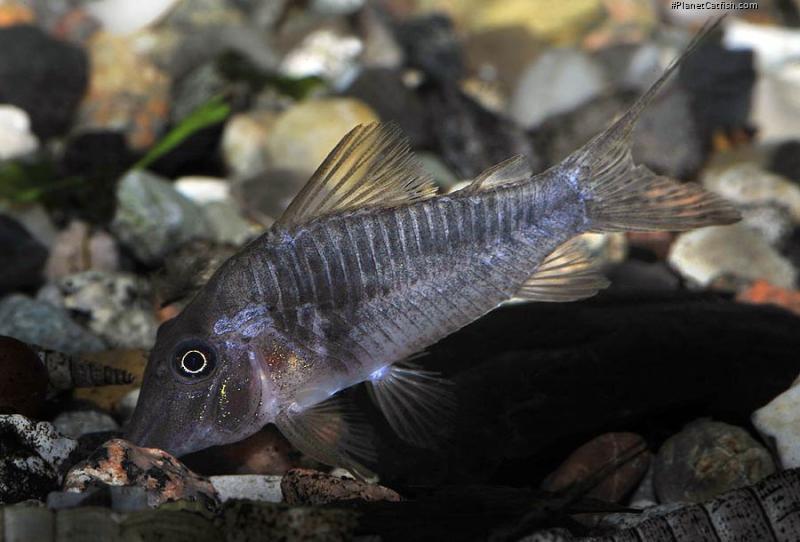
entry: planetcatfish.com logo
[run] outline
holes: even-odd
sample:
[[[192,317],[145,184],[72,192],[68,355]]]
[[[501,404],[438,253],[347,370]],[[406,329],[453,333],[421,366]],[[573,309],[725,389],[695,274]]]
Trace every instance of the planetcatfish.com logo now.
[[[695,2],[673,1],[671,4],[671,9],[675,10],[680,9],[711,10],[751,10],[758,9],[758,2],[715,2],[711,1],[703,2]]]

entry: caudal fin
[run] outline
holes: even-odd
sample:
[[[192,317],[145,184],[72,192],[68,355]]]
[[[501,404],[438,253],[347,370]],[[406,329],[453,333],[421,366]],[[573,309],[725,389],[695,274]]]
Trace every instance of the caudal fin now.
[[[578,172],[572,178],[585,199],[590,231],[620,231],[685,230],[706,226],[734,223],[740,219],[739,212],[721,198],[692,183],[683,183],[656,174],[644,166],[634,164],[631,154],[631,136],[636,120],[655,95],[682,62],[710,32],[717,28],[722,19],[718,18],[699,32],[686,49],[624,115],[607,129],[565,160],[564,166],[569,170]]]

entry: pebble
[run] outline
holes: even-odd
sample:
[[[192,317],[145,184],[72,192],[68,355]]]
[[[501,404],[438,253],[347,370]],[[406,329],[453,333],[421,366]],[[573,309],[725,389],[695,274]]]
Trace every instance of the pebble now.
[[[768,451],[751,437],[744,429],[727,424],[706,419],[700,419],[689,424],[665,442],[657,453],[654,465],[654,487],[661,503],[684,502],[700,502],[711,499],[723,492],[755,483],[774,472],[775,465]]]
[[[227,122],[223,132],[221,144],[223,159],[231,177],[239,179],[252,177],[264,171],[269,166],[269,160],[267,142],[278,114],[271,111],[250,111],[233,115]]]
[[[631,433],[606,433],[593,439],[576,450],[552,473],[542,482],[542,490],[558,492],[597,476],[602,469],[609,469],[606,475],[599,479],[586,496],[613,503],[621,502],[639,483],[647,471],[651,461],[651,454],[646,448],[646,443],[641,436]],[[630,455],[633,450],[640,450],[644,452],[619,465],[614,465]]]
[[[151,265],[159,262],[167,255],[189,240],[208,236],[208,227],[200,207],[189,199],[179,193],[168,181],[146,171],[134,170],[125,175],[120,181],[117,190],[117,210],[110,228],[122,244],[127,248],[141,261]]]
[[[754,87],[750,119],[750,123],[758,128],[758,140],[764,144],[777,143],[797,137],[796,127],[800,121],[800,103],[797,98],[800,85],[800,70],[795,60],[761,72]]]
[[[427,76],[436,81],[451,85],[463,77],[464,71],[460,40],[456,33],[452,22],[450,18],[440,13],[434,13],[405,19],[395,25],[395,34],[399,43],[405,52],[407,66],[420,70]]]
[[[273,168],[286,169],[311,174],[322,162],[344,135],[359,124],[368,124],[379,120],[378,116],[364,103],[351,98],[325,98],[303,101],[293,106],[278,117],[266,142],[270,163]]]
[[[45,268],[45,277],[50,280],[56,280],[77,273],[90,270],[109,272],[118,271],[120,258],[115,239],[102,229],[93,231],[88,223],[78,220],[72,220],[65,229],[58,233],[51,250]]]
[[[525,128],[534,128],[550,117],[567,112],[600,95],[608,85],[602,68],[583,52],[573,49],[551,49],[542,54],[533,64],[524,71],[512,96],[510,104],[510,114],[513,119]]]
[[[76,354],[86,352],[95,352],[106,348],[105,342],[70,319],[68,312],[64,309],[43,301],[37,300],[21,294],[12,294],[0,299],[0,334],[16,338],[22,341],[69,354]]]
[[[306,35],[300,44],[285,55],[279,69],[282,74],[291,78],[300,78],[314,76],[320,77],[330,82],[334,88],[342,88],[353,79],[358,72],[359,68],[358,58],[364,48],[363,43],[358,37],[351,35],[343,35],[329,28],[321,28]]]
[[[352,510],[323,507],[289,507],[284,504],[269,503],[244,500],[231,500],[224,505],[222,515],[224,535],[216,539],[240,542],[260,540],[314,541],[318,540],[333,541],[344,541],[365,538],[356,536],[356,529],[359,523],[358,512]]]
[[[45,367],[38,355],[25,344],[10,337],[0,336],[0,412],[21,414],[30,418],[36,418],[42,407],[47,393],[48,374]]]
[[[57,235],[57,230],[44,206],[41,203],[11,204],[0,199],[0,214],[8,216],[20,223],[30,234],[44,246],[48,248],[52,246]]]
[[[2,257],[3,264],[0,268],[0,294],[20,289],[36,286],[42,282],[42,271],[48,256],[48,250],[36,239],[29,232],[26,228],[13,218],[4,214],[0,214],[0,253]]]
[[[790,388],[777,396],[766,405],[755,411],[752,416],[752,422],[759,433],[775,452],[779,466],[783,469],[791,469],[800,467],[800,386],[797,379]]]
[[[756,232],[771,245],[779,249],[785,245],[795,229],[795,223],[788,208],[784,205],[779,203],[770,203],[766,204],[746,205],[738,205],[742,219],[742,223]]]
[[[726,167],[714,168],[705,172],[702,179],[704,187],[720,195],[735,204],[748,206],[759,205],[782,206],[787,208],[795,224],[800,224],[800,187],[782,176],[766,171],[756,164],[749,162],[745,162]]]
[[[65,476],[64,489],[71,492],[83,492],[95,484],[103,484],[115,486],[135,486],[145,488],[149,506],[155,508],[166,502],[181,500],[196,502],[208,510],[213,511],[219,506],[219,496],[209,480],[192,472],[178,460],[166,452],[152,448],[140,448],[122,439],[114,439],[107,442],[88,459],[72,467]]]
[[[0,79],[3,83],[0,93],[0,104],[10,104],[23,110],[29,115],[33,131],[41,140],[65,133],[70,126],[75,112],[84,95],[87,84],[89,66],[85,52],[75,46],[52,38],[38,28],[24,24],[0,29]]]
[[[100,0],[88,4],[86,8],[90,14],[101,22],[105,30],[115,34],[130,34],[151,25],[164,15],[176,4],[179,0],[145,0],[132,3],[126,0]]]
[[[768,168],[771,172],[786,178],[796,183],[800,181],[800,140],[795,139],[781,143],[775,149],[770,159]]]
[[[104,340],[112,348],[151,348],[154,344],[157,325],[151,299],[150,287],[144,278],[129,273],[96,271],[87,271],[67,276],[45,286],[38,294],[39,299],[64,308],[80,319],[81,323]]]
[[[249,224],[243,217],[231,194],[231,185],[227,180],[209,177],[183,177],[175,181],[174,186],[182,194],[201,206],[209,229],[208,236],[211,240],[221,243],[227,243],[238,246],[242,244],[252,236],[253,232]]]
[[[343,477],[339,477],[329,474],[309,469],[296,468],[289,471],[283,476],[280,487],[286,504],[313,506],[351,500],[397,502],[401,500],[400,494],[386,487]]]
[[[308,181],[308,173],[284,169],[269,169],[256,176],[240,181],[234,185],[234,198],[247,216],[265,227],[270,225],[279,218],[297,194]]]
[[[280,503],[283,498],[281,490],[281,476],[247,475],[226,475],[222,476],[210,476],[210,481],[218,493],[220,499],[223,503],[231,499],[247,499],[257,501]]]
[[[12,105],[0,105],[0,160],[8,160],[27,156],[35,152],[40,145],[35,135],[31,132],[30,119],[25,111]]]
[[[762,236],[746,225],[740,223],[728,226],[714,226],[683,233],[678,236],[672,246],[668,258],[670,265],[684,277],[700,286],[708,286],[714,279],[727,275],[748,280],[763,279],[779,287],[793,288],[796,280],[796,272],[791,263],[778,253]]]
[[[52,422],[57,431],[66,436],[75,439],[89,433],[111,431],[115,431],[119,430],[119,425],[110,415],[103,412],[92,410],[81,410],[79,411],[69,411],[60,413]]]
[[[120,131],[124,133],[131,150],[144,151],[155,143],[168,119],[170,98],[170,78],[145,57],[139,54],[132,38],[116,36],[102,31],[96,33],[89,41],[87,48],[92,68],[88,92],[79,109],[75,129],[80,130],[98,129]]]
[[[756,280],[746,289],[740,292],[736,297],[736,301],[748,303],[776,305],[800,315],[800,291],[796,290],[792,290],[776,287],[763,280]]]

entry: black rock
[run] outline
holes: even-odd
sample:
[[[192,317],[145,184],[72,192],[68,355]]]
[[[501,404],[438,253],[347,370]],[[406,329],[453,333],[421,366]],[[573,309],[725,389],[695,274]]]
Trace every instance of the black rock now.
[[[800,182],[800,140],[793,140],[782,143],[778,146],[773,153],[769,162],[768,169],[773,172],[783,176],[795,182]]]
[[[680,68],[679,77],[681,84],[691,94],[692,110],[698,125],[703,131],[703,137],[707,142],[715,131],[746,127],[750,109],[752,92],[756,76],[753,60],[753,53],[749,50],[729,50],[715,43],[706,43],[697,48],[684,62]]]
[[[473,178],[486,169],[516,154],[527,157],[533,172],[541,171],[544,167],[544,163],[528,135],[513,122],[486,109],[455,86],[448,84],[427,85],[420,91],[428,109],[429,127],[435,139],[435,149],[454,173],[464,179]]]
[[[0,253],[2,257],[3,264],[0,268],[0,294],[24,288],[33,287],[39,285],[43,279],[41,273],[48,256],[48,250],[32,236],[24,227],[11,217],[0,214]]]
[[[41,138],[47,138],[64,133],[69,127],[75,111],[85,92],[88,78],[88,61],[85,52],[72,44],[54,39],[36,27],[20,25],[0,29],[0,103],[8,103],[19,107],[27,112],[31,119],[33,131]]]
[[[395,34],[399,42],[405,51],[408,65],[420,69],[430,77],[439,81],[457,82],[463,76],[464,68],[460,41],[456,35],[452,22],[447,16],[440,14],[435,14],[411,18],[398,23],[395,27]]]
[[[396,122],[409,138],[413,148],[425,148],[430,146],[432,142],[430,127],[427,121],[427,114],[424,105],[416,93],[405,84],[399,71],[387,68],[370,68],[361,72],[358,77],[343,94],[360,99],[374,109],[378,116],[383,120]]]

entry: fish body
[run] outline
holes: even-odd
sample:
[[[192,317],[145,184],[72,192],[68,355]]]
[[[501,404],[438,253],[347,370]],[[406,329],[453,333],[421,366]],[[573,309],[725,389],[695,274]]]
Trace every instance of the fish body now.
[[[179,455],[209,446],[240,440],[272,422],[301,450],[322,461],[359,470],[361,461],[371,459],[367,433],[331,398],[341,390],[366,381],[384,415],[401,436],[415,444],[428,445],[438,425],[437,414],[450,406],[453,400],[445,382],[423,368],[402,364],[405,360],[513,297],[542,301],[566,301],[590,296],[607,283],[574,238],[586,231],[683,229],[735,221],[739,215],[726,203],[695,185],[676,183],[633,163],[630,154],[630,132],[638,115],[669,74],[670,69],[631,109],[602,134],[546,172],[533,176],[522,158],[513,158],[485,172],[465,189],[439,196],[395,128],[379,124],[357,127],[337,146],[273,228],[228,260],[179,316],[161,326],[128,437],[140,444],[160,447]]]

